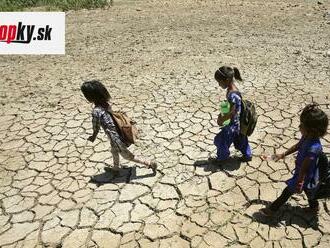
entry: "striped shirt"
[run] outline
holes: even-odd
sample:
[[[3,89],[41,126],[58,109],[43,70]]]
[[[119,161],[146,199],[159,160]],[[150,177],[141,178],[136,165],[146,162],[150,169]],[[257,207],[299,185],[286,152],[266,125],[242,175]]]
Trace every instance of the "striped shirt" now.
[[[113,119],[110,114],[107,110],[100,106],[95,106],[93,110],[92,111],[92,118],[93,130],[96,135],[98,134],[101,125],[111,142],[112,145],[116,145],[120,148],[121,147],[126,147],[125,143],[123,142],[121,137],[113,120]]]

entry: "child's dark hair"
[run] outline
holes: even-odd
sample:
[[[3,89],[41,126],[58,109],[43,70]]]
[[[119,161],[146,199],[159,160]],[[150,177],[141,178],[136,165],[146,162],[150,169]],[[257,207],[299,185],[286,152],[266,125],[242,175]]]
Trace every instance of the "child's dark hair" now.
[[[238,79],[236,80],[242,81],[242,79],[239,70],[235,67],[232,68],[227,66],[222,66],[215,72],[215,76],[214,76],[217,81],[221,81],[228,80],[233,81],[233,78]]]
[[[104,85],[100,82],[96,80],[91,80],[93,81],[87,81],[82,84],[81,89],[82,92],[86,99],[90,102],[92,102],[96,104],[102,104],[108,102],[110,99],[110,95],[108,91]]]
[[[300,116],[300,121],[302,125],[303,123],[303,127],[309,135],[315,138],[323,137],[327,132],[328,124],[328,117],[325,112],[324,112],[320,109],[318,104],[314,103],[306,106],[303,110]]]

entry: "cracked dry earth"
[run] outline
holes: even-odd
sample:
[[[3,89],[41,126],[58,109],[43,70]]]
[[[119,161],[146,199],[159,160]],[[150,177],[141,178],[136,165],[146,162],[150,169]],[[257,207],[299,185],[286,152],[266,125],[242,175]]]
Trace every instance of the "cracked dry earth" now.
[[[115,1],[111,8],[67,13],[66,56],[2,56],[0,63],[1,82],[0,135],[0,247],[257,247],[330,247],[330,201],[321,201],[321,210],[318,218],[303,213],[307,203],[305,195],[294,195],[273,220],[264,219],[255,212],[277,197],[285,186],[284,181],[289,178],[294,167],[294,157],[278,162],[262,162],[257,155],[286,149],[299,139],[298,125],[299,111],[305,104],[315,101],[330,115],[329,94],[330,58],[327,54],[330,37],[330,1],[278,1],[251,0],[247,1],[179,1]],[[218,111],[219,99],[225,98],[213,78],[214,71],[222,64],[236,65],[245,80],[238,85],[245,97],[256,102],[260,117],[256,131],[250,138],[254,155],[253,162],[240,164],[234,159],[220,168],[202,161],[214,154],[213,138],[219,130],[215,121]],[[110,90],[115,109],[122,109],[135,119],[142,132],[140,142],[131,150],[158,161],[160,165],[156,174],[136,164],[122,160],[120,176],[114,178],[103,169],[112,164],[109,142],[102,131],[93,145],[85,140],[91,133],[90,105],[82,97],[79,88],[83,80],[99,78]],[[325,151],[330,152],[330,135],[322,140]]]

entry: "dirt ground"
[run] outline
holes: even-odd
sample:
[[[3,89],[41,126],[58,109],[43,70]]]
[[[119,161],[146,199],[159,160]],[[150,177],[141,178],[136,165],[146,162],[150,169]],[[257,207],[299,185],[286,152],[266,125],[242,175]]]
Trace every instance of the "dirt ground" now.
[[[330,1],[248,0],[215,1],[189,0],[147,1],[115,0],[113,6],[105,9],[73,11],[66,14],[66,56],[0,56],[0,247],[215,247],[328,247],[330,240],[330,202],[322,200],[319,217],[306,214],[307,198],[303,195],[296,195],[271,219],[262,218],[257,212],[282,192],[294,166],[294,156],[289,157],[280,162],[262,162],[258,156],[265,153],[282,152],[299,140],[299,112],[308,102],[317,101],[330,116]],[[254,156],[251,162],[239,163],[234,159],[221,167],[203,163],[210,155],[215,155],[214,136],[220,131],[215,122],[219,109],[219,100],[224,98],[224,92],[219,89],[213,77],[216,69],[223,64],[239,67],[244,81],[238,85],[245,97],[255,102],[260,116],[256,130],[250,138]],[[121,160],[123,168],[116,179],[103,169],[112,164],[109,142],[102,131],[93,145],[86,140],[91,133],[91,106],[80,93],[81,82],[98,78],[109,88],[115,109],[122,109],[135,119],[142,132],[140,142],[130,149],[137,154],[157,160],[160,164],[156,174],[137,164]],[[321,139],[325,151],[330,153],[330,134]]]

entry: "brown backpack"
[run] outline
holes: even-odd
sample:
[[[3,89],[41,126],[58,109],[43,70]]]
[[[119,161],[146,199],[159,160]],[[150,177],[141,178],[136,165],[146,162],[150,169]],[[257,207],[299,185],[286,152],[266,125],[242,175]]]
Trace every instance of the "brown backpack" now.
[[[135,143],[137,138],[138,138],[138,130],[135,126],[136,122],[129,118],[125,113],[118,111],[114,112],[110,110],[110,113],[118,129],[119,133],[123,139],[123,140],[127,146],[131,146],[130,145]]]

